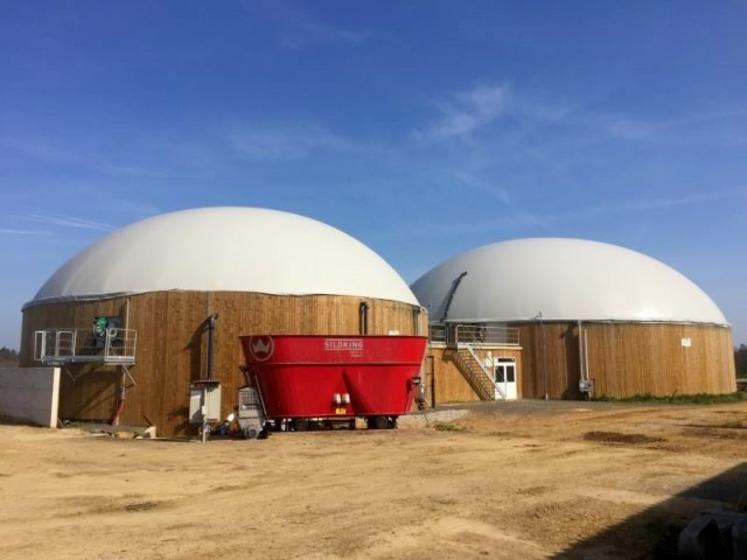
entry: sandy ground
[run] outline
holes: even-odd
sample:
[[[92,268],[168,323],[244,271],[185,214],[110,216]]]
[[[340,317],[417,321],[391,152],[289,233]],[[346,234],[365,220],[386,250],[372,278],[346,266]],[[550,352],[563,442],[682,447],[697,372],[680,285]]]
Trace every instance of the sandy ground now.
[[[76,430],[59,431],[0,425],[0,559],[308,558],[317,559],[360,558],[646,558],[690,516],[712,507],[743,507],[747,501],[747,403],[711,406],[643,406],[525,401],[472,406],[468,415],[445,426],[459,431],[413,426],[387,431],[281,433],[265,441],[218,441],[207,444],[127,440],[90,436]]]

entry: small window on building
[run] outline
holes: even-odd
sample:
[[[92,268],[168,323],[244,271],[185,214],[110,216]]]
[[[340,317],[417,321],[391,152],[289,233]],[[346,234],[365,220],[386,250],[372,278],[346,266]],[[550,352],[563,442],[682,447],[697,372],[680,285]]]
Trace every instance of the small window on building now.
[[[509,367],[508,369],[507,367],[507,382],[511,383],[515,382],[515,372],[513,367]]]
[[[496,383],[500,383],[504,382],[504,377],[503,368],[498,366],[495,370],[495,377]]]

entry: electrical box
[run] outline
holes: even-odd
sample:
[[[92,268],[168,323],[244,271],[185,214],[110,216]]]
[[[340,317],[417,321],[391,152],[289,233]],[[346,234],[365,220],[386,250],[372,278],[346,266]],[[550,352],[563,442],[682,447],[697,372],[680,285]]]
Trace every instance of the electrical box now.
[[[201,380],[193,383],[190,388],[190,402],[189,415],[190,423],[201,425],[206,417],[208,423],[219,422],[221,419],[221,387],[219,381],[207,380]]]

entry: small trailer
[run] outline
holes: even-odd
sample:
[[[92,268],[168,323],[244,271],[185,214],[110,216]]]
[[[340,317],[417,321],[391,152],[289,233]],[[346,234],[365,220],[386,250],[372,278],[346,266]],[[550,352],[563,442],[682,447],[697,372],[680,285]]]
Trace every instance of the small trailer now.
[[[386,336],[264,335],[240,337],[250,380],[257,392],[266,416],[278,430],[281,426],[298,431],[343,424],[354,427],[356,417],[363,417],[370,429],[395,428],[398,416],[410,412],[416,392],[420,389],[420,371],[428,338],[417,336]]]

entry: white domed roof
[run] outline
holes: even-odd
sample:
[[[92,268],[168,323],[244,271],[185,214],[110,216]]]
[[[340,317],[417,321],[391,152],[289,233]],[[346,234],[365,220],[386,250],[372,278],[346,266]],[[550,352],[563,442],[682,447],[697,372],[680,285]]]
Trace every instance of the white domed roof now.
[[[63,299],[166,290],[238,291],[296,295],[315,294],[349,295],[394,300],[417,305],[417,300],[399,274],[377,254],[359,241],[335,228],[312,219],[289,213],[265,209],[240,207],[212,207],[174,212],[143,220],[117,230],[96,242],[63,265],[39,290],[31,304]]]
[[[617,246],[585,240],[553,238],[533,238],[494,243],[462,254],[429,271],[413,284],[412,288],[422,305],[428,309],[432,321],[441,321],[450,289],[460,275],[466,272],[454,293],[448,312],[447,321],[479,322],[488,321],[500,322],[533,320],[540,315],[545,320],[660,321],[727,324],[726,319],[714,302],[697,286],[677,271],[654,259],[634,251]]]

